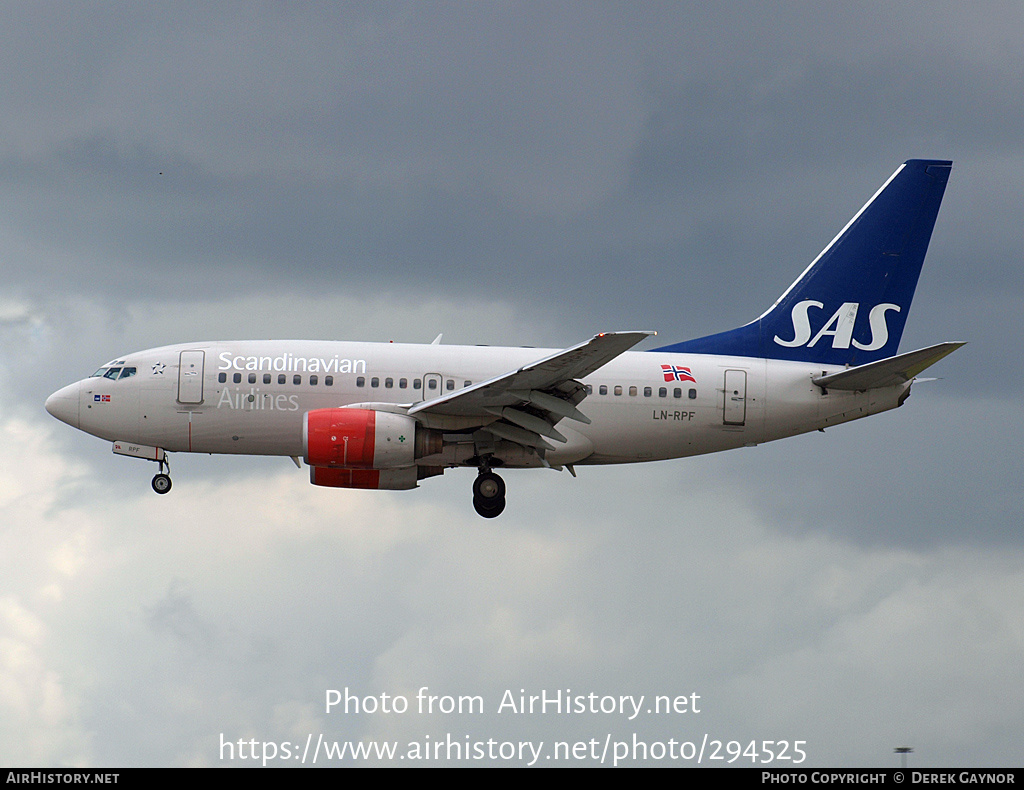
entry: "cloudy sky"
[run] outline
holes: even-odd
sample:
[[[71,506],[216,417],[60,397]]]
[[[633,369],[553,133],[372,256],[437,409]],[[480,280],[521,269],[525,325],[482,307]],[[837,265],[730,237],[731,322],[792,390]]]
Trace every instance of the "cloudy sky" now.
[[[893,746],[912,745],[911,766],[1024,764],[1024,509],[1020,492],[1021,372],[1013,344],[1023,335],[1024,7],[1018,2],[910,1],[822,3],[0,3],[0,605],[0,765],[222,765],[220,741],[398,740],[588,741],[592,739],[806,741],[807,765],[896,766]],[[470,503],[471,471],[456,470],[409,493],[318,490],[286,459],[174,457],[175,490],[160,498],[150,491],[151,465],[111,455],[108,445],[53,420],[41,408],[46,395],[127,351],[188,340],[267,337],[458,342],[564,347],[604,330],[655,329],[666,343],[733,327],[760,315],[905,158],[953,158],[955,165],[902,345],[907,350],[945,340],[968,340],[901,409],[831,431],[721,455],[634,467],[508,473],[508,510],[493,522],[477,518]],[[504,690],[607,695],[700,695],[700,713],[627,716],[497,713]],[[325,690],[349,688],[357,696],[480,695],[487,709],[474,715],[325,713]]]

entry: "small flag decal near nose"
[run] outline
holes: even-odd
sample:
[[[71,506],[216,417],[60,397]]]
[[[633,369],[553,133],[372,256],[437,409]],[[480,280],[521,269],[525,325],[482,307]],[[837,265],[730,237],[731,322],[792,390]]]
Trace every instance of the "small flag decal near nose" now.
[[[687,381],[696,383],[695,379],[692,375],[690,368],[663,364],[662,367],[665,382],[678,381]]]
[[[103,395],[97,394],[94,397],[94,402],[111,402],[111,396],[108,394]]]

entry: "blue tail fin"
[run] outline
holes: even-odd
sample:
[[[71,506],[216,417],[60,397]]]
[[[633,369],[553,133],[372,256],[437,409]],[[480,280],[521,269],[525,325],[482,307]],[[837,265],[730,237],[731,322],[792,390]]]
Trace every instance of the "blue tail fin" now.
[[[861,365],[896,354],[952,164],[943,160],[909,160],[902,165],[767,312],[754,322],[733,330],[667,346],[654,351],[717,354],[803,361],[834,365]]]

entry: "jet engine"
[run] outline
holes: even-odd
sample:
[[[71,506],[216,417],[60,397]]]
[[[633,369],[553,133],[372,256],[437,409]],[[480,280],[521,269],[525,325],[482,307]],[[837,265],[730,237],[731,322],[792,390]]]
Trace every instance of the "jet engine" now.
[[[374,489],[408,489],[416,487],[418,479],[442,473],[443,469],[417,466],[416,459],[441,452],[442,440],[440,432],[423,428],[412,418],[402,414],[359,408],[328,408],[307,412],[304,418],[303,431],[304,460],[310,467],[310,482],[317,486]]]

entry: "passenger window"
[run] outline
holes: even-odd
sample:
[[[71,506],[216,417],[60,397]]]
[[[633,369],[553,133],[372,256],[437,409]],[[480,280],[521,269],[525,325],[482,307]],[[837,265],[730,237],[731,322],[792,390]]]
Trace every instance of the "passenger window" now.
[[[428,381],[428,389],[433,390],[437,389],[438,385],[438,382],[434,379],[432,379]]]
[[[309,384],[313,386],[317,385],[319,380],[317,375],[311,375],[309,379]]]
[[[668,394],[667,388],[663,387],[659,387],[659,397],[661,398],[665,398],[669,395]]]
[[[674,388],[673,393],[673,397],[678,399],[682,397],[682,392],[681,388]]]
[[[463,387],[469,387],[472,385],[472,381],[468,380],[466,380],[465,379]]]
[[[387,377],[384,384],[385,388],[393,388],[393,378],[389,377]]]
[[[263,384],[267,385],[271,384],[272,380],[272,377],[270,373],[265,373],[263,376]]]
[[[638,394],[638,390],[636,386],[630,386],[629,389],[629,395],[631,396],[635,396]]]
[[[644,388],[644,397],[651,397],[652,395],[652,388],[648,386]]]
[[[379,387],[379,378],[377,377],[372,377],[370,383],[371,388],[375,388]]]
[[[688,395],[689,399],[696,399],[697,397],[697,390],[692,388],[690,389],[689,390]]]
[[[256,374],[254,373],[249,373],[248,376],[248,383],[253,384],[257,383],[256,382]]]
[[[413,389],[418,390],[421,388],[421,380],[419,379],[414,379],[413,384]]]
[[[617,396],[621,396],[623,390],[621,385],[615,385],[614,390],[614,395]]]
[[[241,381],[241,373],[234,373],[233,376],[233,382],[237,384],[242,382]]]
[[[359,376],[356,380],[356,386],[359,387],[364,387],[365,385],[365,377]]]
[[[405,378],[400,378],[399,381],[399,388],[402,389],[406,389],[408,385],[408,380]]]
[[[278,384],[283,386],[286,382],[286,375],[282,373],[278,375]]]
[[[302,379],[301,375],[297,374],[296,373],[293,377],[293,384],[296,385],[300,385]]]
[[[221,372],[218,376],[218,382],[221,383],[225,383],[227,378],[227,376],[225,372]]]
[[[608,394],[608,390],[607,385],[600,385],[599,390],[599,394],[602,395],[606,395]]]
[[[593,386],[588,384],[586,385],[585,386],[585,391],[587,395],[589,395],[593,394]]]
[[[329,386],[327,387],[333,386],[333,376],[326,376],[325,379],[325,386]]]
[[[455,388],[455,384],[454,380],[449,379],[446,383],[446,389],[449,391],[453,391]]]

